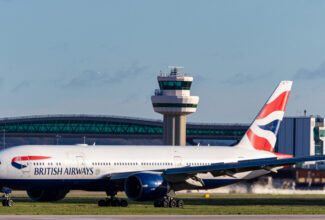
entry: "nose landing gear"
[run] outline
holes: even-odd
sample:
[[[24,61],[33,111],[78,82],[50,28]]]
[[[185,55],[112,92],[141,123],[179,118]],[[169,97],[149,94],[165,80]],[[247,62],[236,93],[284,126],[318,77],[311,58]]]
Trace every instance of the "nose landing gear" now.
[[[5,206],[11,207],[15,204],[14,203],[10,196],[11,190],[3,188],[2,191],[3,193],[4,191],[4,195],[2,197],[2,205]]]
[[[110,198],[102,199],[98,201],[98,206],[104,207],[102,206],[122,207],[127,207],[128,205],[128,204],[127,200],[113,197]]]
[[[102,199],[98,201],[98,206],[102,207],[106,206],[117,207],[127,207],[128,205],[128,203],[126,199],[115,198],[117,197],[114,196],[118,193],[112,193],[108,194],[110,196],[110,198]]]

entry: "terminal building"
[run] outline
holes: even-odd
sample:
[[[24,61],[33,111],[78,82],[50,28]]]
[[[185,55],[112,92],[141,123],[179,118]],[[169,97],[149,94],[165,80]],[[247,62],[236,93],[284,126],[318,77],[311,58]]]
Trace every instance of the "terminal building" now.
[[[44,116],[37,116],[10,118],[6,118],[0,119],[0,148],[13,146],[23,144],[76,144],[85,142],[89,144],[97,143],[98,144],[130,144],[141,145],[139,144],[152,145],[163,144],[163,122],[158,120],[141,119],[135,118],[106,116],[86,115],[48,115]],[[324,118],[318,117],[310,116],[308,117],[285,117],[281,124],[275,149],[278,152],[297,156],[318,155],[322,155],[325,151],[324,147],[325,135]],[[232,145],[239,141],[248,128],[249,124],[215,124],[193,123],[187,123],[186,130],[186,145]]]
[[[309,117],[285,117],[282,122],[279,130],[277,142],[275,148],[276,152],[297,156],[295,157],[314,155],[323,155],[325,151],[323,143],[325,139],[325,135],[324,118],[311,116]]]

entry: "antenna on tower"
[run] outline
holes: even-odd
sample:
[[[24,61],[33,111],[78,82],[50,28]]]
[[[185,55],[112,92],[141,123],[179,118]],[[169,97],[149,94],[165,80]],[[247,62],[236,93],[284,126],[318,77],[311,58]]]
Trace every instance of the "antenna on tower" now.
[[[182,69],[185,67],[181,66],[168,66],[169,69],[171,69],[171,75],[177,75],[178,73],[178,69]]]

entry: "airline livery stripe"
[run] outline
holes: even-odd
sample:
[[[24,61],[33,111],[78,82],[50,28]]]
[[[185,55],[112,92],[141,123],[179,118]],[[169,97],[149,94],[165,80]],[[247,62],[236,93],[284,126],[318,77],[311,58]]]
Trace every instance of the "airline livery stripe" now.
[[[36,160],[39,160],[48,159],[52,157],[44,156],[17,156],[19,157],[14,157],[12,160],[12,162],[19,161]]]
[[[286,91],[282,93],[277,97],[277,98],[270,103],[267,103],[258,116],[257,119],[262,119],[266,117],[270,114],[275,111],[283,111],[285,110],[288,99],[290,92],[291,91]]]
[[[251,129],[249,129],[246,135],[253,146],[256,150],[272,151],[273,151],[273,147],[272,146],[267,139],[259,136],[255,135]]]

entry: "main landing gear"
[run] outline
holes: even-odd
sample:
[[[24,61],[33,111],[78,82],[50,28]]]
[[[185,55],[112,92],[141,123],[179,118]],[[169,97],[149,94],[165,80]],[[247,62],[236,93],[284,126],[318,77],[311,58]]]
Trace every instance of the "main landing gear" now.
[[[98,201],[98,206],[104,207],[104,206],[121,207],[127,207],[128,205],[128,204],[127,200],[113,197],[104,199]]]
[[[118,193],[114,192],[107,192],[107,195],[111,197],[109,198],[103,199],[98,201],[98,206],[102,207],[106,206],[117,207],[127,207],[128,205],[128,203],[126,199],[123,199],[117,198],[114,196]]]
[[[184,201],[180,199],[176,199],[171,197],[166,196],[168,197],[164,197],[163,199],[157,200],[154,201],[154,207],[158,207],[171,208],[183,208],[184,206]]]

